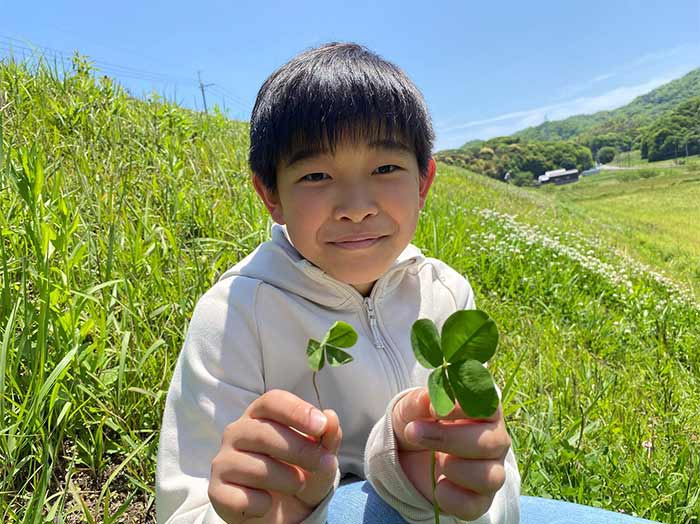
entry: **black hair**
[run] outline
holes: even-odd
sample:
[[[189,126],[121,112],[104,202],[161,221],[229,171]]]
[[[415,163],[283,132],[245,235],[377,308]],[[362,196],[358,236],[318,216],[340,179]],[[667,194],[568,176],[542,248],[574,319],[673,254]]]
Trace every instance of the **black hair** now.
[[[299,54],[270,75],[259,90],[251,118],[249,161],[251,170],[272,192],[277,190],[276,176],[279,160],[289,158],[299,149],[333,153],[338,141],[346,139],[372,142],[389,138],[399,140],[414,151],[421,176],[426,176],[434,138],[434,132],[423,96],[401,69],[364,47],[354,43],[332,42]]]

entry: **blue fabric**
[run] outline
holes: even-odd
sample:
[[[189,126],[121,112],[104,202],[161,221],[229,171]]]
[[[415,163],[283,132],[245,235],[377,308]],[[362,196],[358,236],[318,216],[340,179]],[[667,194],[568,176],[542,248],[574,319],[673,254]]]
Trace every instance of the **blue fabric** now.
[[[327,524],[406,524],[400,515],[379,497],[367,481],[358,481],[339,486],[330,503]],[[651,523],[651,521],[623,514],[571,503],[535,497],[521,496],[521,524],[636,524]]]

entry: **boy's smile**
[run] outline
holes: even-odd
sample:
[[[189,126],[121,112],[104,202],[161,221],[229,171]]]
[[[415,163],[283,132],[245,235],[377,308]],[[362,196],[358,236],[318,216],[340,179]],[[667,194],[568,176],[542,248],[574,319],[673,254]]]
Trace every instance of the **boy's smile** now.
[[[277,170],[277,191],[273,192],[264,186],[258,177],[253,176],[253,184],[277,224],[286,224],[290,239],[302,256],[339,281],[352,285],[363,295],[368,295],[374,283],[392,264],[413,238],[419,215],[435,174],[435,162],[430,160],[427,176],[420,177],[416,157],[412,150],[399,142],[386,140],[371,144],[339,142],[334,153],[326,152],[299,151],[279,163]]]

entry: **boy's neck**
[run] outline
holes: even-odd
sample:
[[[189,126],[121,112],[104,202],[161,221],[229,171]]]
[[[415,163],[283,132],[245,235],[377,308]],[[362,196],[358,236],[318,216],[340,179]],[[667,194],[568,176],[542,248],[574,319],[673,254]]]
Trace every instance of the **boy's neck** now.
[[[363,284],[351,284],[351,286],[357,290],[361,295],[365,297],[369,296],[373,288],[376,281],[372,282]]]

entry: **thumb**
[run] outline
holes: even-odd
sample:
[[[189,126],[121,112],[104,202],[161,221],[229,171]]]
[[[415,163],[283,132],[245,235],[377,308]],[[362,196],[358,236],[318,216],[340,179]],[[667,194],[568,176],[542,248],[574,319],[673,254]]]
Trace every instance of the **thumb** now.
[[[323,411],[327,418],[328,422],[326,429],[321,439],[321,445],[331,452],[337,455],[342,441],[342,430],[339,423],[339,419],[335,411],[331,409],[327,409]]]
[[[408,441],[405,437],[405,429],[408,424],[415,420],[435,418],[435,413],[431,409],[429,394],[426,387],[422,387],[410,391],[395,404],[392,413],[392,423],[399,451],[414,451],[424,449]]]
[[[342,433],[337,414],[332,409],[325,409],[324,413],[327,419],[326,430],[322,437],[319,444],[325,453],[334,459],[328,463],[321,462],[321,466],[317,471],[311,471],[301,470],[305,481],[304,486],[301,491],[297,493],[296,497],[310,507],[315,507],[327,496],[333,486],[338,468],[337,454],[342,440]]]

